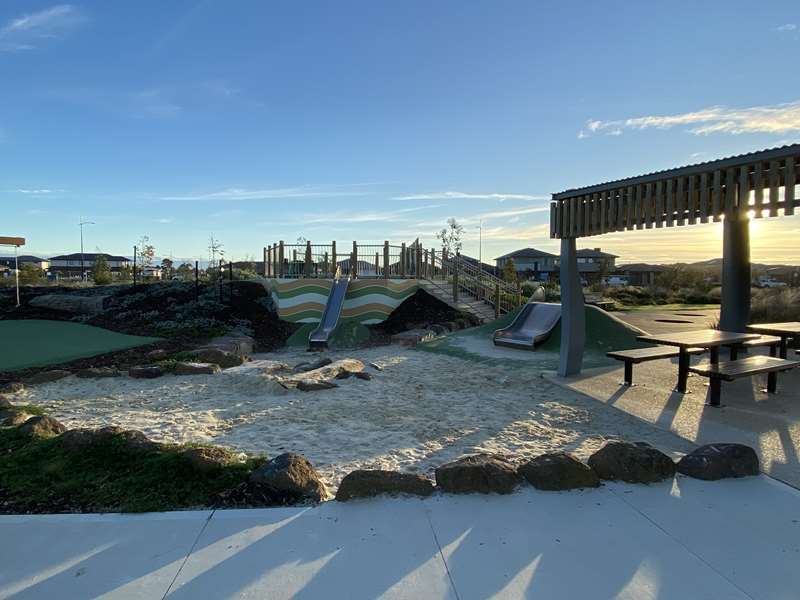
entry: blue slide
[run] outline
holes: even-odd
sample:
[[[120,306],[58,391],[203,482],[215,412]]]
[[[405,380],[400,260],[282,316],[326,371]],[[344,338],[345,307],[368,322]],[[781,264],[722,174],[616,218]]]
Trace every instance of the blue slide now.
[[[338,278],[334,282],[319,325],[309,336],[309,348],[314,350],[327,348],[329,337],[335,329],[338,324],[350,279],[348,278]]]
[[[493,339],[495,345],[523,349],[534,350],[537,344],[546,341],[560,320],[561,314],[561,305],[555,303],[529,302],[523,307],[509,326],[494,332]]]

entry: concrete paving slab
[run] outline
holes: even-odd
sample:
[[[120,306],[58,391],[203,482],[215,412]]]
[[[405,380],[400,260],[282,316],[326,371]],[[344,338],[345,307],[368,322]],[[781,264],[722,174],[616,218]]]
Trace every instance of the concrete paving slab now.
[[[331,502],[312,508],[217,511],[176,581],[168,597],[174,599],[218,598],[283,599],[350,598],[354,599],[399,598],[454,599],[454,595],[422,501],[415,499],[382,499],[341,503]]]
[[[0,598],[79,600],[91,598],[162,598],[210,516],[211,510],[133,515],[82,515],[0,516]]]
[[[543,492],[528,488],[509,496],[451,496],[430,500],[431,519],[460,600],[495,598],[499,599],[536,598],[558,599],[593,598],[667,599],[696,598],[729,600],[749,597],[667,533],[618,497],[634,485],[580,492]],[[651,486],[668,496],[670,484]],[[758,560],[770,560],[779,550],[774,550]],[[720,494],[711,490],[708,495],[720,499]],[[743,556],[750,554],[739,544]],[[728,524],[735,531],[739,525]]]

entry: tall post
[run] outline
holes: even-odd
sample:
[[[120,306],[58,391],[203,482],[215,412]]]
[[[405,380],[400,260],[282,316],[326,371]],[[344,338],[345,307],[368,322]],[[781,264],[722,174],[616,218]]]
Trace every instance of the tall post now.
[[[390,258],[389,257],[389,241],[384,241],[383,255],[384,271],[384,279],[389,279],[389,272],[390,268],[389,263]]]
[[[434,279],[436,278],[436,251],[435,249],[431,249],[431,271],[430,276],[433,280]]]
[[[560,276],[561,296],[561,336],[558,371],[560,376],[568,376],[580,373],[581,369],[585,342],[585,310],[583,294],[581,289],[578,269],[576,243],[575,238],[561,238]]]
[[[137,246],[133,246],[133,268],[132,272],[133,276],[133,286],[135,289],[137,282],[137,275],[136,271],[137,263]]]
[[[459,296],[459,280],[460,260],[460,256],[458,251],[455,256],[455,268],[453,276],[453,296],[454,302],[458,302]]]
[[[14,254],[15,262],[15,276],[16,298],[16,305],[18,308],[21,304],[20,300],[19,277],[18,249],[20,247],[15,245],[14,248],[15,256]]]
[[[195,279],[195,302],[199,301],[199,261],[196,260],[195,263],[194,273]]]
[[[231,260],[228,264],[229,280],[229,298],[231,305],[233,298],[233,263]]]
[[[333,240],[331,246],[331,262],[332,276],[335,277],[338,265],[337,262],[337,255],[336,242],[337,241]]]
[[[421,270],[422,264],[421,249],[420,244],[418,239],[414,246],[415,270],[415,277],[419,280],[421,277]]]
[[[284,263],[285,259],[285,245],[283,239],[279,243],[279,268],[278,272],[280,278],[283,278],[285,274],[285,267]]]
[[[406,278],[407,265],[406,264],[406,245],[404,241],[401,245],[400,258],[400,275],[402,279]]]
[[[379,253],[378,252],[375,253],[374,262],[374,267],[375,275],[377,278],[380,274],[379,255]]]
[[[307,240],[306,244],[305,259],[305,266],[304,271],[307,278],[313,276],[312,269],[313,271],[312,262],[312,257],[311,242]]]
[[[273,251],[272,253],[273,257],[273,261],[272,276],[277,277],[279,270],[278,248],[278,244],[273,244]]]
[[[495,282],[495,319],[498,319],[500,316],[500,309],[501,295],[500,286],[499,282]]]
[[[263,275],[265,278],[268,277],[268,267],[269,263],[268,256],[268,248],[264,246],[263,251]]]
[[[358,274],[358,248],[357,243],[354,239],[353,244],[350,271],[352,278],[357,278]]]
[[[744,332],[749,321],[751,302],[751,275],[749,225],[749,220],[746,215],[734,216],[727,214],[723,222],[723,254],[720,329],[726,331]]]

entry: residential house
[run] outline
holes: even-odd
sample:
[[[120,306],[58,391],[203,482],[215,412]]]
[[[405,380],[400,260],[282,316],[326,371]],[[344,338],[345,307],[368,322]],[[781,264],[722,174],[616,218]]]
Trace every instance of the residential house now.
[[[618,267],[616,272],[627,278],[628,285],[644,287],[654,285],[655,281],[659,274],[664,272],[665,268],[661,266],[642,263],[623,265]]]
[[[525,279],[547,280],[558,274],[559,265],[559,256],[533,248],[525,248],[504,255],[495,259],[497,272],[502,273],[505,265],[509,260],[513,260],[514,267],[519,276]]]
[[[578,269],[580,276],[590,283],[598,282],[603,277],[614,271],[616,267],[615,263],[617,256],[606,252],[602,252],[600,248],[595,248],[591,249],[580,249],[576,251],[577,257]]]
[[[104,256],[113,275],[120,272],[121,269],[132,266],[132,261],[123,256],[117,256],[104,253],[75,253],[71,254],[55,256],[50,258],[50,271],[62,277],[80,277],[83,263],[83,268],[86,273],[91,271],[98,256]]]
[[[16,259],[20,267],[25,264],[33,264],[45,272],[49,267],[49,261],[50,260],[30,255],[19,255]],[[11,256],[0,257],[0,265],[4,266],[12,270],[15,268],[15,257]]]

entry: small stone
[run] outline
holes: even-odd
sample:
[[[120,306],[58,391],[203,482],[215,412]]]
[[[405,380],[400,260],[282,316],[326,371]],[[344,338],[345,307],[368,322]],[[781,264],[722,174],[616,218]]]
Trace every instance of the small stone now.
[[[114,367],[93,367],[80,370],[75,373],[78,378],[108,378],[119,377],[121,374],[119,370]]]
[[[285,453],[270,460],[252,472],[250,476],[250,482],[266,488],[285,499],[286,502],[296,502],[306,500],[317,502],[327,498],[327,491],[319,475],[310,462],[302,456],[292,453]]]
[[[31,376],[25,379],[25,383],[32,385],[53,382],[71,375],[71,372],[66,370],[60,370],[56,369],[54,370],[42,371]]]
[[[128,375],[133,378],[150,379],[157,378],[163,376],[164,372],[160,366],[152,365],[147,366],[137,366],[131,367],[128,371]]]
[[[202,374],[211,375],[219,373],[221,369],[219,365],[212,363],[180,362],[175,365],[174,370],[174,375],[198,375]]]
[[[598,487],[600,483],[599,477],[592,469],[569,454],[560,452],[541,455],[522,465],[518,469],[518,473],[537,489],[554,491],[590,487]]]
[[[507,494],[512,492],[522,480],[513,465],[504,458],[487,454],[467,456],[441,466],[435,469],[436,485],[444,491],[452,493],[470,493],[470,492]]]
[[[380,372],[384,370],[383,367],[373,362],[369,362],[371,363],[368,363],[370,367]]]
[[[49,437],[61,434],[66,431],[66,427],[54,418],[47,416],[33,416],[20,425],[19,424],[18,430],[23,433],[35,437]]]
[[[357,372],[353,374],[356,378],[363,380],[368,380],[366,381],[372,380],[373,376],[370,373],[366,372]]]
[[[237,462],[237,456],[231,451],[227,449],[219,447],[193,447],[182,451],[181,455],[186,459],[195,471],[206,474],[221,470],[224,467]]]
[[[0,394],[17,394],[25,390],[25,386],[22,382],[14,381],[15,382],[10,382],[0,385]]]
[[[610,480],[620,480],[630,483],[654,483],[674,476],[676,469],[675,464],[670,457],[644,442],[629,443],[618,441],[610,441],[588,459],[588,463],[601,479]]]
[[[315,391],[330,389],[338,387],[338,385],[334,383],[326,381],[306,381],[302,380],[297,383],[297,389],[304,392]]]
[[[677,471],[691,477],[704,480],[714,480],[759,475],[759,459],[754,449],[745,445],[733,443],[706,444],[683,457],[677,464]]]
[[[336,495],[336,501],[345,501],[357,498],[372,497],[383,494],[408,494],[420,496],[428,496],[434,492],[433,481],[418,475],[386,470],[356,470],[345,476],[338,489]]]
[[[242,365],[244,361],[244,357],[238,354],[217,348],[206,348],[194,351],[193,354],[198,362],[218,364],[222,369]]]

